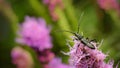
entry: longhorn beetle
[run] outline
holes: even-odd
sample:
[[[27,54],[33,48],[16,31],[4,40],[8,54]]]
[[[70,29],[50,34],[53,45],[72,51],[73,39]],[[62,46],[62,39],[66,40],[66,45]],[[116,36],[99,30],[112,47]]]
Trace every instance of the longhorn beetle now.
[[[78,41],[80,41],[86,46],[87,46],[92,49],[95,49],[94,45],[91,43],[90,42],[94,40],[89,41],[87,38],[85,38],[82,36],[80,34],[68,31],[65,31],[71,33],[76,37],[74,39]]]
[[[79,23],[81,19],[81,17],[82,17],[84,13],[82,13],[80,17],[80,19],[78,23],[78,30],[75,34],[75,32],[68,31],[64,31],[67,32],[71,33],[76,37],[74,39],[78,41],[80,41],[86,46],[87,46],[92,49],[95,49],[94,45],[91,43],[90,44],[91,40],[90,42],[87,38],[85,38],[81,35],[79,33],[79,29],[80,23]]]

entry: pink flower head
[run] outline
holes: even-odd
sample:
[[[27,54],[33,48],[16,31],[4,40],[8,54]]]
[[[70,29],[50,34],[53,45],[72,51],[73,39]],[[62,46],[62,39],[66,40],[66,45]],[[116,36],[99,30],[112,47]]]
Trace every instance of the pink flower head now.
[[[55,54],[50,50],[43,50],[45,51],[38,52],[38,57],[40,62],[43,63],[47,63],[51,61],[55,56]]]
[[[33,68],[33,61],[31,55],[29,54],[30,53],[20,47],[16,46],[18,47],[13,48],[11,52],[11,54],[13,65],[14,63],[17,67],[18,68]]]
[[[48,9],[53,21],[57,21],[59,18],[58,14],[55,12],[55,8],[58,7],[60,7],[62,10],[64,8],[62,0],[43,0],[43,2],[46,6],[47,4]]]
[[[113,62],[109,61],[111,62],[105,63],[104,60],[105,59],[107,55],[103,53],[102,52],[101,50],[100,52],[96,46],[97,45],[96,42],[90,42],[90,44],[94,45],[95,49],[92,49],[87,46],[84,44],[79,40],[75,40],[74,42],[74,46],[70,48],[70,52],[67,53],[70,57],[69,61],[70,65],[75,66],[75,68],[113,68]]]
[[[60,58],[55,58],[49,62],[48,67],[51,68],[70,68],[70,66],[62,63]]]
[[[21,44],[27,45],[31,47],[39,49],[41,51],[45,49],[49,49],[53,47],[52,46],[50,34],[50,28],[47,27],[46,24],[45,20],[41,18],[37,19],[33,17],[27,17],[29,16],[25,17],[25,21],[21,24],[20,29],[18,32],[20,37],[15,40],[19,43],[23,43]]]
[[[97,0],[98,2],[98,3],[102,9],[109,10],[113,9],[114,10],[118,10],[119,9],[119,5],[117,1],[118,0]]]
[[[44,5],[45,4],[49,4],[50,0],[43,0]]]

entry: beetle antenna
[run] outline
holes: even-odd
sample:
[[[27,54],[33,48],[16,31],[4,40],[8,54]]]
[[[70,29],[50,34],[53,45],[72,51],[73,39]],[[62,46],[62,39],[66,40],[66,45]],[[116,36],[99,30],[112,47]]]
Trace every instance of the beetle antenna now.
[[[78,22],[78,26],[77,33],[79,33],[80,25],[80,23],[84,14],[84,12],[82,12],[82,15],[81,13],[80,18]]]

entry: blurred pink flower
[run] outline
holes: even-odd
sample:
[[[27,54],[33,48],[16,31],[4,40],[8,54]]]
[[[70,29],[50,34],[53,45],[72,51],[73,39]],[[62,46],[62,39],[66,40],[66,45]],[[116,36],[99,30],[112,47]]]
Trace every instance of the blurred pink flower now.
[[[69,65],[63,64],[60,58],[55,58],[49,62],[48,67],[51,68],[71,68]]]
[[[70,57],[69,61],[70,65],[75,66],[75,68],[113,68],[113,63],[114,62],[110,61],[107,63],[104,62],[105,59],[107,55],[103,53],[102,52],[101,50],[100,52],[96,46],[97,44],[94,42],[89,42],[95,46],[95,49],[92,49],[87,46],[85,46],[82,42],[75,40],[74,42],[74,46],[70,48],[70,52],[66,53],[66,54],[70,55]]]
[[[53,20],[53,21],[57,21],[59,18],[59,17],[55,11],[56,6],[57,7],[60,7],[62,10],[64,8],[62,0],[43,0],[43,3],[48,6],[48,9],[51,16]]]
[[[46,50],[42,51],[39,51],[38,54],[39,61],[42,63],[47,63],[51,61],[55,56],[55,54],[50,50]]]
[[[112,10],[110,9],[115,10],[119,10],[120,9],[119,2],[118,4],[117,0],[97,0],[99,5],[102,9],[108,10]]]
[[[31,56],[29,52],[28,52],[22,48],[17,46],[18,47],[14,47],[11,52],[11,54],[13,65],[14,63],[17,67],[18,68],[33,68],[33,61]]]
[[[46,26],[46,23],[44,19],[40,18],[37,19],[33,17],[27,17],[29,16],[25,17],[25,21],[20,25],[20,30],[19,28],[18,35],[21,37],[19,37],[15,40],[19,43],[30,46],[30,47],[37,48],[41,51],[45,49],[49,49],[53,47],[52,46],[50,34],[50,28]]]

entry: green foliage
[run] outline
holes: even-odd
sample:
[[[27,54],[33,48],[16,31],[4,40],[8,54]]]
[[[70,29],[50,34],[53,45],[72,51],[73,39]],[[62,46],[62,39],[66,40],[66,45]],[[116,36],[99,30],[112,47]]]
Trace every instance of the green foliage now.
[[[101,49],[105,52],[109,52],[111,58],[115,59],[116,64],[120,59],[120,41],[119,43],[120,37],[120,19],[116,12],[110,11],[108,11],[101,9],[100,8],[95,0],[63,0],[65,9],[60,9],[59,7],[55,10],[59,17],[59,20],[55,22],[56,21],[53,21],[49,13],[48,8],[47,6],[42,3],[42,0],[3,0],[4,5],[3,3],[2,5],[0,1],[0,51],[1,55],[0,56],[0,64],[3,66],[0,66],[2,68],[13,68],[14,66],[11,62],[10,53],[11,49],[15,46],[17,46],[19,45],[15,43],[14,38],[15,40],[17,30],[19,25],[18,23],[23,22],[26,15],[30,16],[41,17],[45,19],[48,24],[52,26],[52,30],[51,33],[53,44],[54,46],[52,50],[54,51],[56,55],[63,58],[63,62],[67,63],[68,59],[68,57],[60,53],[60,51],[68,51],[68,47],[64,44],[66,44],[66,39],[70,39],[71,34],[64,32],[58,32],[56,31],[63,30],[67,30],[75,32],[77,30],[79,17],[82,12],[84,12],[84,15],[81,22],[80,23],[80,32],[83,32],[85,37],[89,37],[91,39],[97,39],[100,43],[100,40],[104,39],[103,46],[102,44]],[[40,66],[35,53],[30,49],[27,47],[23,47],[27,50],[32,54],[33,58],[35,61],[35,68],[39,68]]]

